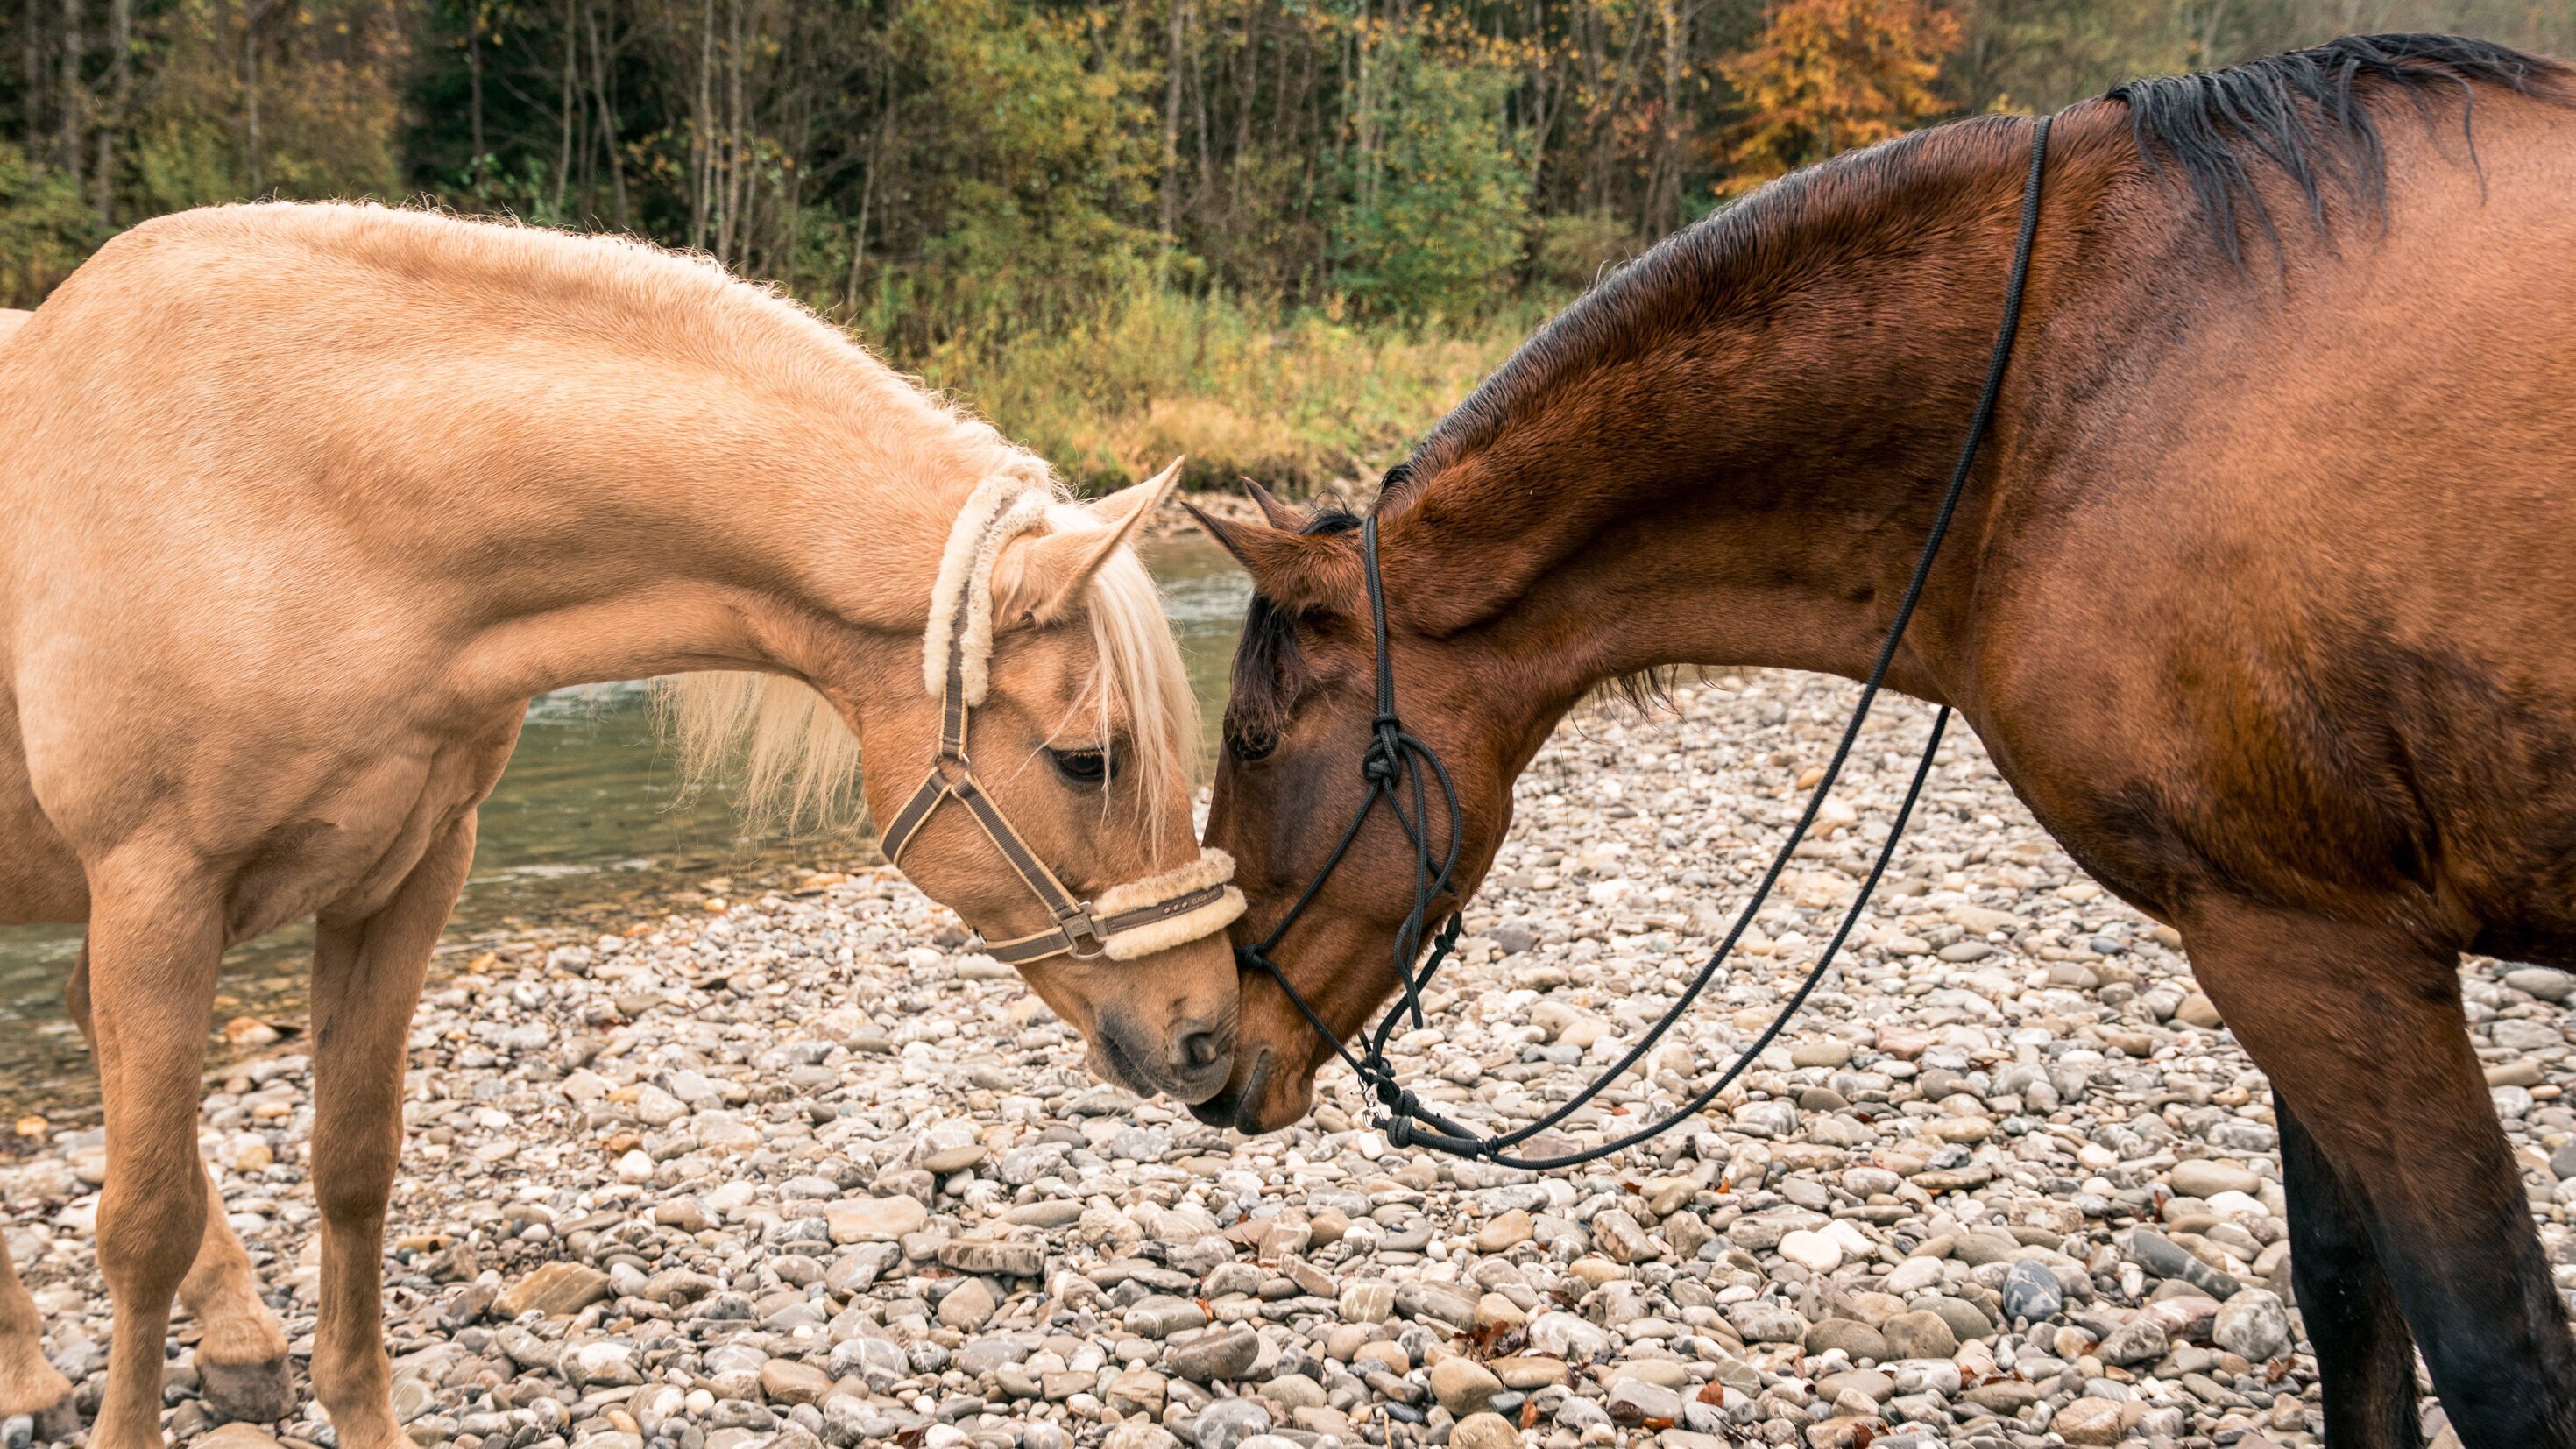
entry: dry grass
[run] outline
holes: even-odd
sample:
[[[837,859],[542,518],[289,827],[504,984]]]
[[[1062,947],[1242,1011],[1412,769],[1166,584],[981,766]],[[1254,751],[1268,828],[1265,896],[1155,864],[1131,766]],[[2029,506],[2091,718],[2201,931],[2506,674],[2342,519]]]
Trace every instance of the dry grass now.
[[[1244,476],[1285,491],[1307,492],[1339,480],[1375,476],[1509,354],[1552,310],[1538,303],[1519,303],[1471,323],[1350,324],[1311,311],[1283,317],[1229,298],[1150,291],[1111,303],[1086,322],[1044,335],[1024,333],[1004,343],[965,336],[908,361],[932,384],[977,407],[1011,438],[1038,449],[1079,485],[1129,481],[1179,454],[1188,455],[1187,486],[1228,487]]]

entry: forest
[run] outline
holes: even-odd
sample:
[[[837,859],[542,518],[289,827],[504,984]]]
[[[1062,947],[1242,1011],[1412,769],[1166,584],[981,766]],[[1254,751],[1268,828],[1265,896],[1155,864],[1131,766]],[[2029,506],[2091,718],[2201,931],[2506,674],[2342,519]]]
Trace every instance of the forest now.
[[[30,307],[116,230],[176,209],[254,198],[369,198],[570,228],[619,230],[696,251],[784,290],[1049,453],[1077,482],[1126,475],[1152,454],[1189,450],[1199,483],[1247,472],[1308,486],[1364,469],[1437,414],[1556,304],[1652,241],[1791,167],[1955,115],[2055,108],[2135,75],[2217,65],[2358,30],[2452,29],[2558,54],[2576,53],[2574,0],[481,0],[5,0],[0,9],[0,305]]]

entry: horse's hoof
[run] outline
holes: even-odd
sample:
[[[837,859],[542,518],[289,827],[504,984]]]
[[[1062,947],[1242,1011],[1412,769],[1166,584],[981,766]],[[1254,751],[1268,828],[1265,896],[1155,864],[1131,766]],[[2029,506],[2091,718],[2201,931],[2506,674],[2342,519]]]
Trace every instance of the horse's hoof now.
[[[271,1423],[289,1416],[296,1404],[287,1360],[282,1356],[238,1365],[199,1360],[200,1391],[205,1406],[218,1422]]]
[[[31,1438],[38,1443],[68,1441],[82,1424],[74,1386],[52,1366],[30,1353],[30,1362],[12,1366],[16,1371],[0,1376],[0,1421],[27,1418],[31,1424]]]
[[[62,1396],[50,1404],[7,1416],[0,1424],[0,1442],[14,1447],[29,1444],[68,1443],[81,1428],[82,1420],[74,1395],[67,1387]],[[23,1435],[18,1427],[22,1422],[28,1426]]]

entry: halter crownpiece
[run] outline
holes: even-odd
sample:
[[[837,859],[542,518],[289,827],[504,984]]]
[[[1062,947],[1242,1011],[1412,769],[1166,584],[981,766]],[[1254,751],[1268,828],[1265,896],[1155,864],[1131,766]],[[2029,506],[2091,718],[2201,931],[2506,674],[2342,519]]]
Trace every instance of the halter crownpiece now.
[[[953,673],[956,697],[967,707],[982,705],[988,693],[993,629],[992,571],[1005,545],[1043,525],[1051,495],[1017,478],[997,477],[980,483],[954,521],[933,589],[923,653],[924,689],[935,696],[948,689]]]
[[[993,634],[992,573],[1005,545],[1042,525],[1053,495],[1018,479],[996,478],[979,485],[953,524],[933,591],[923,649],[926,690],[942,699],[940,745],[924,781],[882,832],[887,860],[899,866],[902,854],[937,808],[950,799],[958,801],[1052,918],[1041,932],[984,945],[994,958],[1015,967],[1067,954],[1079,959],[1134,960],[1220,932],[1245,911],[1244,896],[1230,884],[1236,864],[1223,850],[1205,849],[1185,867],[1103,890],[1096,903],[1078,901],[1028,845],[979,780],[964,748],[971,708],[987,698]]]

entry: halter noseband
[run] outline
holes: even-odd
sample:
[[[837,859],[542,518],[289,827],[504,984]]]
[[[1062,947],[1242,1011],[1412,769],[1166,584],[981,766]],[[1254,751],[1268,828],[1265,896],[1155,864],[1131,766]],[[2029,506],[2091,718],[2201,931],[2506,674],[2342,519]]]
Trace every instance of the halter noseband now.
[[[1374,508],[1359,529],[1364,587],[1376,638],[1376,709],[1361,767],[1369,792],[1319,871],[1263,940],[1236,952],[1242,968],[1268,974],[1381,1105],[1377,1123],[1396,1147],[1414,1146],[1517,1169],[1548,1170],[1586,1164],[1656,1137],[1709,1106],[1775,1039],[1820,983],[1864,911],[1902,836],[1937,753],[1951,711],[1938,709],[1919,764],[1869,875],[1818,960],[1774,1019],[1721,1076],[1667,1116],[1598,1145],[1547,1157],[1512,1152],[1572,1117],[1647,1056],[1704,992],[1754,920],[1834,787],[1899,648],[1989,429],[2016,336],[2037,227],[2051,117],[2036,122],[2023,194],[2019,232],[1987,374],[1961,453],[1883,645],[1839,745],[1799,819],[1729,932],[1678,999],[1632,1048],[1587,1086],[1537,1120],[1497,1134],[1481,1135],[1431,1109],[1402,1087],[1386,1054],[1396,1023],[1407,1015],[1422,1026],[1421,994],[1459,939],[1462,919],[1453,906],[1418,971],[1414,966],[1431,911],[1453,888],[1463,817],[1454,784],[1435,752],[1403,728],[1397,712]],[[1382,798],[1414,853],[1414,905],[1395,931],[1394,964],[1405,1001],[1367,1034],[1365,1053],[1353,1053],[1270,956],[1337,869]],[[1434,850],[1426,816],[1426,768],[1443,796],[1450,825],[1445,850]]]
[[[941,804],[957,800],[1049,915],[1051,924],[1037,933],[982,945],[988,955],[1016,967],[1064,955],[1079,959],[1132,960],[1220,932],[1243,912],[1244,900],[1231,881],[1235,862],[1224,851],[1205,849],[1188,867],[1103,890],[1096,903],[1077,900],[1025,841],[981,783],[965,750],[971,708],[986,697],[992,636],[991,572],[1003,546],[1043,522],[1049,494],[1012,480],[995,480],[979,487],[953,525],[925,635],[925,669],[942,701],[939,748],[923,782],[883,830],[882,846],[888,861],[900,866],[902,855]]]

